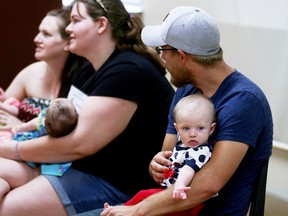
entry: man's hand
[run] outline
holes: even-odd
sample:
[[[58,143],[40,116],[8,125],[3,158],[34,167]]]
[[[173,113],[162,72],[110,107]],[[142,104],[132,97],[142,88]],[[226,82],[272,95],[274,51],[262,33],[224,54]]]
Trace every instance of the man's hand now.
[[[107,203],[104,204],[104,209],[100,215],[101,216],[134,216],[138,214],[136,213],[138,208],[137,205],[131,206],[111,206]]]
[[[172,155],[172,151],[163,151],[161,152],[160,152],[155,155],[150,163],[149,170],[150,174],[156,183],[157,182],[158,184],[162,183],[162,182],[164,178],[164,171],[168,169],[166,168],[172,165],[170,160],[168,158]]]

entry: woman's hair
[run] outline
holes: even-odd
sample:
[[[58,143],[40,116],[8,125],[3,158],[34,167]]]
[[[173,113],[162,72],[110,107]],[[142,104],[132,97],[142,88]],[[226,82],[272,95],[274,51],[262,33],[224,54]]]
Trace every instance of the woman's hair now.
[[[72,82],[77,75],[79,71],[79,69],[86,61],[84,58],[72,53],[70,53],[67,60],[66,61],[64,68],[62,72],[61,82],[61,86],[58,97],[66,97],[68,94]],[[51,16],[55,17],[59,19],[58,24],[58,29],[61,36],[63,40],[67,40],[68,42],[69,36],[65,29],[69,25],[70,21],[69,10],[68,12],[67,8],[63,7],[64,8],[55,9],[50,11],[45,15],[47,16]]]
[[[58,8],[60,9],[56,9],[49,11],[46,15],[46,16],[50,16],[57,17],[59,20],[58,25],[58,29],[61,36],[63,40],[65,40],[69,39],[69,34],[66,32],[65,27],[69,25],[70,21],[68,11],[64,8]]]
[[[164,75],[166,72],[164,68],[163,63],[160,58],[158,54],[152,49],[148,47],[142,42],[141,37],[141,32],[144,26],[144,25],[141,19],[138,15],[132,15],[128,13],[123,4],[120,0],[75,0],[70,7],[80,2],[84,4],[86,8],[87,12],[91,18],[95,21],[101,16],[105,16],[109,21],[111,26],[113,39],[117,42],[117,48],[120,50],[132,50],[147,58],[153,62],[156,67],[160,69],[161,73]]]

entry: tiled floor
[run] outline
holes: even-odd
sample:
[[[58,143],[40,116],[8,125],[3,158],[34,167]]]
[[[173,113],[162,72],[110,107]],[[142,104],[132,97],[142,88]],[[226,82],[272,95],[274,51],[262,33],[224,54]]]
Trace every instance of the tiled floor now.
[[[263,216],[288,216],[288,202],[284,202],[284,201],[276,197],[269,194],[266,194],[265,211],[265,215]]]

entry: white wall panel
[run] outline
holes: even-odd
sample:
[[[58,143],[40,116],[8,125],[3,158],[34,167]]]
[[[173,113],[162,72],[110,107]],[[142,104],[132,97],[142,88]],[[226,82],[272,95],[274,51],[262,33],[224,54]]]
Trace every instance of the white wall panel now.
[[[288,14],[286,11],[288,7],[288,1],[282,0],[185,0],[143,0],[143,17],[145,25],[152,24],[160,24],[165,16],[172,8],[182,5],[188,5],[200,7],[208,12],[217,22],[219,26],[221,34],[221,45],[224,51],[224,57],[227,63],[249,77],[261,87],[266,94],[270,103],[274,117],[275,133],[274,138],[279,141],[288,143],[288,92],[287,88],[288,76]]]

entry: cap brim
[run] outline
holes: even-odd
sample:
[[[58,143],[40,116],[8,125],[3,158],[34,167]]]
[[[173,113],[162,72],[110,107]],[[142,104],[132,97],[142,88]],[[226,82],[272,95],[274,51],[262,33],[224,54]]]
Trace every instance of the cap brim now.
[[[154,26],[148,26],[144,27],[141,33],[141,38],[143,42],[145,45],[154,47],[166,45],[166,44],[162,38],[161,36],[162,30],[160,25]]]

